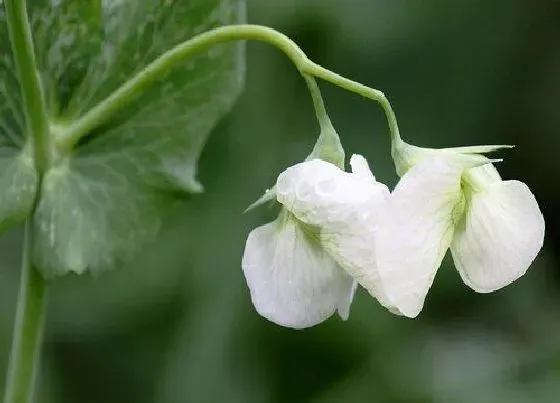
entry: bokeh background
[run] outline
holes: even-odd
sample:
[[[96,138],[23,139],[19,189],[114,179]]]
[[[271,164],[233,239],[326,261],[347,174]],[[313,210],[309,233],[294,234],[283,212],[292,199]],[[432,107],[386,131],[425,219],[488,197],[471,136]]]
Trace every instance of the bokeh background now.
[[[274,218],[276,211],[265,208],[243,215],[242,211],[275,181],[277,174],[309,154],[318,133],[309,95],[301,78],[280,51],[261,44],[249,44],[246,89],[231,114],[223,120],[209,140],[198,170],[206,191],[172,214],[159,239],[125,268],[96,277],[71,277],[52,286],[37,402],[75,403],[292,402],[335,403],[344,402],[551,403],[560,401],[560,273],[558,264],[560,213],[559,171],[560,123],[560,1],[503,0],[495,1],[253,0],[248,3],[249,22],[269,25],[288,34],[317,62],[337,72],[384,91],[393,103],[404,139],[416,145],[439,147],[481,144],[515,144],[518,148],[504,151],[499,169],[504,178],[515,178],[530,184],[547,220],[546,246],[523,279],[497,293],[478,295],[463,285],[449,258],[440,269],[421,315],[414,320],[393,316],[360,289],[347,322],[334,318],[306,331],[292,331],[268,322],[254,313],[239,265],[248,231]],[[398,181],[390,160],[388,131],[382,110],[373,103],[322,83],[327,106],[347,152],[366,155],[378,179],[392,186]],[[0,242],[0,379],[4,378],[16,300],[21,232],[13,229]]]

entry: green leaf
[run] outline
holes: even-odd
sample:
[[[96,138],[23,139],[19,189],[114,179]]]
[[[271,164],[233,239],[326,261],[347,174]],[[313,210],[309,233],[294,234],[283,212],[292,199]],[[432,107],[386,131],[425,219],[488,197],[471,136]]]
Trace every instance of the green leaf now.
[[[37,177],[31,157],[17,149],[4,149],[0,148],[0,186],[1,190],[0,197],[0,231],[5,229],[12,225],[22,221],[27,217],[33,206],[37,185]]]
[[[35,42],[37,60],[42,76],[47,105],[52,116],[57,117],[66,107],[72,96],[74,91],[84,79],[92,62],[102,50],[102,0],[79,1],[75,0],[27,0]]]
[[[48,277],[74,272],[97,271],[113,267],[129,259],[156,236],[165,213],[187,195],[202,191],[195,178],[198,157],[210,132],[232,105],[243,85],[244,53],[241,43],[216,46],[187,60],[149,87],[131,105],[125,105],[111,120],[89,133],[68,156],[54,149],[55,165],[43,176],[41,194],[35,213],[34,263]],[[83,2],[78,0],[37,0],[28,2],[38,62],[54,137],[117,89],[157,57],[175,45],[216,26],[244,22],[244,1],[234,0],[176,1],[166,0],[132,0]],[[12,166],[27,185],[34,174],[22,163],[21,152],[7,153],[6,166]],[[18,129],[19,149],[24,146],[21,125]],[[15,175],[0,175],[0,185],[6,186],[3,181]],[[0,214],[9,205],[1,199]],[[15,124],[3,115],[3,125]],[[0,38],[0,49],[4,49],[5,35]],[[0,20],[0,33],[5,30],[5,21]]]
[[[37,185],[37,176],[29,150],[24,151],[25,141],[24,137],[25,119],[21,106],[21,94],[18,80],[15,71],[14,61],[11,54],[7,28],[3,6],[0,1],[0,231],[24,219],[32,211]]]

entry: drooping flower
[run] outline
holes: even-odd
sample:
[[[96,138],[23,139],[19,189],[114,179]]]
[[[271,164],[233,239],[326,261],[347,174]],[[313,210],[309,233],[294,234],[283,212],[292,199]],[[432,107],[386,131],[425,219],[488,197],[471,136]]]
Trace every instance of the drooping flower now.
[[[415,147],[398,140],[393,146],[393,156],[397,170],[402,177],[389,199],[386,210],[378,224],[381,236],[375,238],[375,276],[380,283],[384,298],[381,302],[392,310],[405,316],[414,317],[421,311],[425,298],[446,252],[450,247],[455,265],[466,285],[481,293],[492,292],[509,284],[524,274],[537,255],[543,244],[545,223],[535,197],[524,183],[513,180],[503,181],[489,159],[481,154],[503,147],[496,146],[464,147],[438,150]]]
[[[353,281],[325,251],[317,240],[313,229],[300,222],[288,211],[284,209],[276,220],[255,229],[249,234],[242,261],[242,266],[250,291],[253,304],[258,313],[271,321],[283,326],[295,328],[303,328],[315,325],[329,318],[334,312],[338,312],[343,319],[347,319],[355,287]]]
[[[335,165],[319,159],[313,159],[290,167],[279,176],[275,188],[276,200],[282,204],[282,211],[277,220],[253,230],[248,237],[242,263],[254,306],[261,315],[276,323],[289,327],[304,328],[320,323],[337,311],[343,319],[347,317],[356,286],[354,278],[361,282],[361,278],[372,279],[361,270],[374,264],[372,237],[376,230],[375,223],[389,195],[388,187],[376,181],[363,157],[355,155],[351,159],[352,173],[345,172]]]

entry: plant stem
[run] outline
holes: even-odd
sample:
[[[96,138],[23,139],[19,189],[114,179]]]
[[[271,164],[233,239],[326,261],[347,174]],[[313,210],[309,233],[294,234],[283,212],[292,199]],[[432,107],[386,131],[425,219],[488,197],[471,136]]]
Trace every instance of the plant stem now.
[[[330,129],[332,125],[324,104],[324,102],[318,85],[314,77],[304,74],[304,78],[311,96],[316,116],[320,126],[321,130]]]
[[[392,142],[402,142],[397,122],[396,117],[388,99],[386,97],[381,91],[368,87],[358,82],[348,79],[321,66],[311,61],[309,61],[304,67],[303,71],[309,74],[340,87],[351,92],[353,92],[366,98],[378,102],[384,110],[388,121]]]
[[[42,338],[47,296],[47,290],[45,281],[42,276],[33,266],[30,259],[30,249],[32,245],[32,222],[28,221],[25,227],[25,233],[21,276],[14,331],[4,399],[4,403],[27,403],[31,401],[35,377]]]
[[[33,396],[34,382],[39,360],[39,355],[43,331],[47,294],[47,285],[41,274],[33,266],[32,259],[33,237],[33,211],[25,224],[25,234],[22,261],[20,286],[7,379],[5,387],[4,403],[29,403]],[[25,130],[28,134],[28,139],[32,144],[39,191],[35,197],[38,202],[43,174],[51,167],[52,152],[48,117],[44,101],[43,92],[36,62],[26,4],[24,0],[3,0],[6,13],[10,40],[21,91],[26,122]]]
[[[160,56],[87,113],[60,133],[57,146],[66,151],[71,150],[83,136],[87,135],[91,130],[106,122],[118,111],[131,102],[143,91],[145,87],[153,83],[168,71],[194,54],[205,50],[220,43],[243,40],[252,40],[264,42],[272,45],[284,52],[302,74],[320,78],[340,87],[378,102],[383,108],[389,121],[392,141],[400,140],[397,123],[390,103],[382,92],[345,78],[310,61],[297,44],[283,34],[271,28],[257,25],[231,25],[214,29],[196,36],[174,47]]]
[[[311,95],[316,115],[318,121],[320,126],[320,134],[311,154],[306,159],[306,161],[315,158],[319,158],[334,164],[344,171],[345,157],[345,153],[338,135],[331,122],[325,107],[319,87],[314,77],[307,74],[303,74],[305,80],[309,91]]]
[[[10,40],[21,89],[27,128],[27,132],[31,134],[34,145],[34,160],[39,173],[45,172],[51,164],[51,150],[49,132],[49,123],[43,96],[43,92],[36,63],[30,26],[25,1],[21,0],[5,0],[4,5],[6,13]]]

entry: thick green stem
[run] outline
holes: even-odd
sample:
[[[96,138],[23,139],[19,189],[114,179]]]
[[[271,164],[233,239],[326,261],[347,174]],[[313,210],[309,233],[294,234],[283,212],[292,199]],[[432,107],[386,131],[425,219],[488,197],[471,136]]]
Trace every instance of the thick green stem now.
[[[264,42],[272,45],[284,52],[302,74],[320,78],[340,87],[378,102],[384,109],[388,119],[393,142],[400,140],[398,128],[394,114],[389,102],[383,93],[343,77],[328,70],[309,60],[305,54],[296,43],[283,34],[268,27],[256,25],[231,25],[217,28],[194,37],[180,44],[163,54],[135,76],[125,83],[121,87],[78,120],[65,129],[60,135],[58,141],[58,148],[69,150],[77,144],[79,140],[93,129],[106,122],[119,110],[131,102],[147,87],[168,71],[194,54],[201,52],[212,46],[221,43],[242,40],[252,40]]]
[[[47,285],[40,273],[32,265],[33,229],[32,212],[25,225],[25,236],[23,252],[20,285],[7,380],[5,387],[4,403],[28,403],[32,400],[35,375],[38,367],[46,305]],[[32,145],[39,189],[44,174],[51,165],[51,151],[49,123],[43,96],[43,92],[34,53],[33,42],[25,1],[21,0],[4,0],[4,6],[6,13],[10,40],[21,91],[26,122],[25,130]]]
[[[49,124],[43,96],[43,92],[36,63],[30,26],[25,1],[21,0],[5,0],[4,5],[6,13],[10,39],[21,89],[28,134],[30,132],[34,145],[34,160],[38,171],[42,173],[47,170],[51,162],[51,150],[49,132]]]
[[[21,276],[14,331],[4,399],[4,403],[26,403],[31,402],[35,377],[42,338],[47,294],[46,284],[42,276],[32,265],[30,258],[30,250],[32,243],[32,225],[30,221],[26,224]]]

